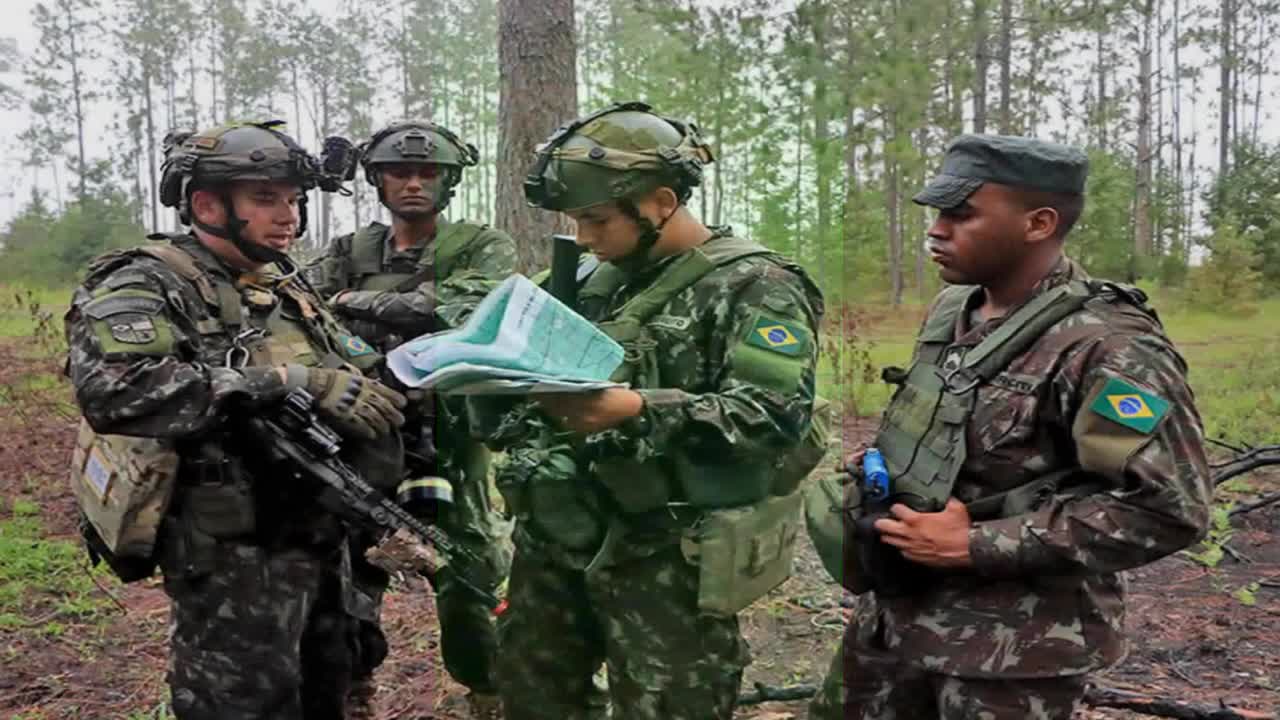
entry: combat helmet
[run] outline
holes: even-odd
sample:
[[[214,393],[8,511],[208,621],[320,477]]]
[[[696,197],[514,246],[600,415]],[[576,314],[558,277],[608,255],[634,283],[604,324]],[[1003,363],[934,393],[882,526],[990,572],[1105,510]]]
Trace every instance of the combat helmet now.
[[[658,116],[646,103],[628,102],[615,104],[560,128],[537,148],[535,162],[524,183],[526,199],[530,205],[549,210],[564,211],[577,210],[606,202],[632,199],[661,186],[673,188],[682,203],[687,201],[695,187],[701,184],[704,166],[714,161],[710,148],[702,140],[695,124]]]
[[[177,208],[181,222],[232,241],[244,255],[259,262],[273,262],[281,259],[282,253],[246,241],[241,235],[245,222],[236,216],[229,192],[230,183],[248,181],[281,181],[297,185],[304,192],[317,186],[322,179],[319,161],[279,129],[283,121],[268,122],[231,124],[200,132],[174,131],[166,135],[159,195],[161,205]],[[192,215],[190,204],[194,190],[211,190],[221,194],[228,217],[225,227],[207,226]],[[307,224],[306,195],[299,197],[300,220],[297,232],[299,237],[305,232]]]
[[[433,206],[437,212],[444,209],[454,194],[454,188],[461,180],[463,168],[478,165],[479,153],[475,145],[462,141],[455,133],[440,125],[426,120],[403,120],[394,122],[378,131],[360,148],[360,162],[368,182],[378,189],[379,199],[385,204],[382,179],[379,166],[396,163],[416,163],[442,165],[445,174],[436,197],[432,198]]]

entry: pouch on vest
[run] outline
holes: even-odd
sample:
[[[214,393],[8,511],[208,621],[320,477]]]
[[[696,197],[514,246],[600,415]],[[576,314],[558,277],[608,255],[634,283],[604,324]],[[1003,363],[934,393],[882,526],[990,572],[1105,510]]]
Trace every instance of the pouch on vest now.
[[[599,519],[600,511],[593,503],[588,484],[579,478],[576,463],[569,451],[518,449],[508,454],[508,461],[497,472],[495,483],[506,504],[508,512],[529,528],[535,536],[551,541],[571,550],[587,550],[597,548],[603,540],[605,528]]]
[[[802,494],[805,519],[808,533],[821,562],[832,578],[842,585],[845,585],[845,547],[847,527],[849,523],[847,511],[860,506],[861,493],[855,484],[844,484],[844,473],[834,473],[823,477],[806,487]]]
[[[699,566],[698,610],[703,614],[720,617],[731,617],[783,583],[791,575],[796,542],[801,526],[801,493],[793,493],[782,497],[771,497],[746,507],[710,511],[682,536],[681,548],[686,559]]]
[[[156,439],[116,435],[99,435],[82,418],[73,455],[70,483],[80,509],[107,551],[117,558],[150,559],[153,555],[159,525],[172,500],[180,457],[170,442]]]

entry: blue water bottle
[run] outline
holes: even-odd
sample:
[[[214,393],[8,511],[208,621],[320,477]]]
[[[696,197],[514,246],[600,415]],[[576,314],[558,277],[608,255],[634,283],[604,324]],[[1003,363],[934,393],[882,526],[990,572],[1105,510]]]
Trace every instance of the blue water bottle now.
[[[883,458],[879,450],[875,448],[870,448],[864,453],[863,462],[864,489],[869,500],[885,500],[889,496],[890,488],[890,477]]]

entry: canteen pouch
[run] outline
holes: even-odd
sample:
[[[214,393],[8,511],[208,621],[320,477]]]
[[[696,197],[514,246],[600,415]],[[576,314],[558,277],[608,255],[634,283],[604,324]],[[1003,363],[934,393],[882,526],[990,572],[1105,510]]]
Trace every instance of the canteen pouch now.
[[[578,477],[576,463],[566,447],[565,451],[514,450],[497,473],[495,483],[507,507],[509,514],[528,526],[535,536],[551,541],[571,550],[586,550],[598,547],[604,536],[604,529],[590,484]]]
[[[855,483],[843,484],[845,473],[832,473],[809,485],[803,492],[804,514],[809,535],[821,562],[832,578],[842,585],[859,579],[857,573],[845,573],[845,555],[847,534],[851,527],[851,517],[861,510],[861,493]],[[851,591],[856,593],[861,591],[851,587]]]
[[[793,493],[782,497],[771,497],[749,506],[708,511],[695,525],[685,531],[681,539],[681,549],[687,561],[699,567],[698,609],[702,614],[720,617],[731,617],[783,583],[792,573],[796,541],[801,527],[801,493]]]
[[[667,471],[659,459],[652,457],[643,461],[624,457],[598,460],[593,465],[594,476],[609,492],[623,513],[631,515],[644,513],[663,508],[671,501]]]

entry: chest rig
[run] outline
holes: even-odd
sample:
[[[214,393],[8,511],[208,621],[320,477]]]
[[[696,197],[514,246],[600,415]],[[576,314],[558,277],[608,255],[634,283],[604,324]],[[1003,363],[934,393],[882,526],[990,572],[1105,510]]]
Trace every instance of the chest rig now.
[[[355,290],[406,292],[421,283],[450,276],[461,256],[462,250],[486,230],[485,226],[462,223],[448,223],[441,221],[436,237],[423,249],[415,266],[388,268],[385,254],[389,227],[379,223],[373,223],[361,229],[352,237],[348,275],[342,285]]]
[[[887,410],[876,441],[893,481],[888,502],[901,502],[920,512],[940,511],[950,496],[958,475],[967,459],[967,427],[974,411],[978,389],[988,383],[1036,342],[1051,327],[1084,307],[1085,302],[1097,294],[1097,286],[1073,280],[1043,292],[1010,315],[995,331],[973,346],[953,344],[956,321],[977,289],[967,286],[950,288],[942,295],[920,335],[914,362],[907,372],[891,368],[886,371],[886,380],[900,384]]]
[[[252,366],[274,366],[287,363],[334,368],[349,364],[365,371],[378,359],[359,339],[345,335],[315,295],[301,288],[299,277],[280,282],[273,287],[258,286],[250,283],[240,288],[227,278],[203,271],[192,255],[174,244],[144,246],[134,251],[158,259],[193,285],[206,305],[216,310],[216,316],[196,321],[196,330],[204,337],[226,336],[230,346],[224,357],[224,364],[231,367]]]

